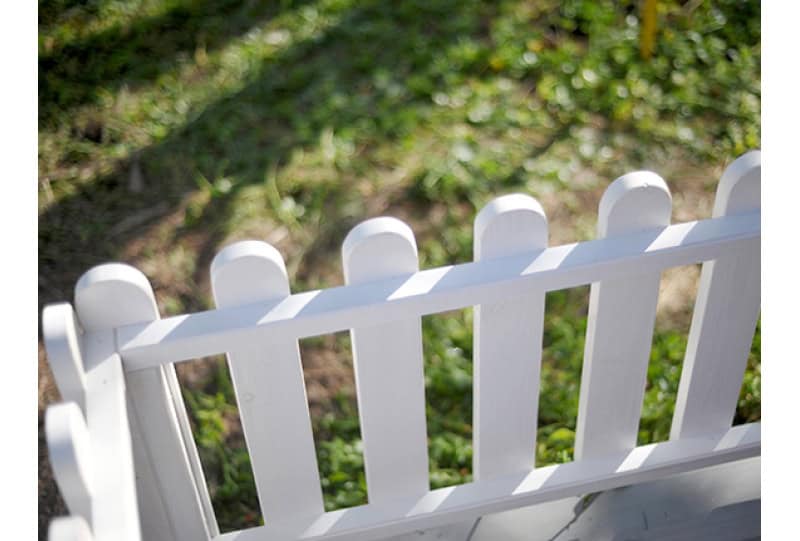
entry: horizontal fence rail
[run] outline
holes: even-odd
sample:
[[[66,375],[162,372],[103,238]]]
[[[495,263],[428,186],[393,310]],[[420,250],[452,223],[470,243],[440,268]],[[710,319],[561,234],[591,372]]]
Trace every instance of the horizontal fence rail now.
[[[259,541],[267,539],[339,540],[364,541],[416,530],[426,529],[515,508],[649,481],[668,475],[707,467],[760,455],[760,423],[732,427],[726,433],[640,446],[632,450],[603,457],[538,468],[528,472],[505,475],[455,486],[432,490],[420,498],[396,500],[386,504],[371,504],[325,513],[316,519],[272,524],[225,534],[213,539],[220,541]]]
[[[412,313],[423,316],[514,297],[525,289],[547,291],[578,286],[607,279],[662,270],[666,268],[709,261],[736,250],[760,244],[760,211],[673,225],[644,232],[553,247],[534,253],[424,270],[398,278],[294,294],[274,303],[259,303],[231,308],[225,308],[166,318],[146,323],[122,326],[117,329],[117,345],[127,372],[227,352],[244,340],[274,336],[301,338],[380,324],[401,319]]]

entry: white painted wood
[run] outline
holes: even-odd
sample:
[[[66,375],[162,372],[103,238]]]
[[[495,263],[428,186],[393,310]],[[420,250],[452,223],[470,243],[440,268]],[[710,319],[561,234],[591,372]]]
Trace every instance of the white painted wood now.
[[[351,331],[355,378],[369,502],[378,504],[398,498],[422,496],[429,490],[421,321],[418,315],[409,313],[407,318],[387,324],[356,326]],[[417,249],[413,234],[407,225],[395,218],[376,218],[361,223],[347,235],[342,248],[343,266],[346,284],[362,284],[386,278],[411,276],[418,271]]]
[[[151,459],[140,435],[142,431],[138,425],[137,417],[133,412],[128,397],[128,420],[131,433],[134,464],[134,472],[136,476],[136,489],[143,540],[164,541],[174,541],[174,538],[167,508],[164,504],[160,486],[155,477],[155,473],[150,464]]]
[[[124,374],[119,356],[116,352],[112,331],[108,331],[104,334],[95,333],[87,343],[85,352],[87,389],[87,424],[91,444],[92,484],[91,488],[92,516],[91,528],[94,536],[98,541],[141,541],[131,437],[128,422]]]
[[[81,410],[75,402],[58,403],[46,409],[45,417],[45,434],[48,446],[50,460],[56,480],[63,498],[72,515],[82,517],[91,524],[92,489],[91,452],[88,430]]]
[[[601,493],[588,498],[575,497],[512,510],[483,517],[470,541],[546,541],[590,540],[625,541],[664,540],[742,541],[760,536],[761,458],[755,457],[670,476]]]
[[[193,440],[185,438],[190,431],[173,366],[167,365],[127,375],[128,397],[134,429],[133,444],[142,447],[133,454],[137,459],[136,472],[144,538],[173,541],[205,539],[216,533],[216,525],[207,492]],[[95,267],[83,275],[76,285],[75,296],[76,313],[86,332],[86,344],[99,340],[108,342],[114,328],[123,325],[157,320],[159,316],[152,290],[146,277],[133,267],[113,263]],[[115,349],[114,341],[104,347]]]
[[[300,338],[405,319],[411,314],[424,315],[513,298],[528,289],[555,290],[632,274],[656,272],[665,268],[704,261],[760,244],[760,212],[673,225],[663,229],[549,248],[538,254],[515,256],[426,270],[398,278],[296,294],[276,303],[262,303],[176,316],[152,322],[120,326],[117,330],[119,349],[129,372],[171,362],[222,353],[253,337],[286,336]]]
[[[470,536],[474,530],[476,525],[477,519],[470,519],[459,523],[420,530],[416,530],[412,532],[390,537],[382,538],[382,541],[470,541]]]
[[[95,539],[102,541],[137,541],[141,540],[129,426],[127,418],[124,375],[120,358],[115,349],[114,332],[110,329],[104,332],[96,331],[83,345],[81,353],[83,374],[85,419],[78,404],[70,402],[53,406],[46,411],[46,436],[55,475],[62,493],[73,515],[89,523]],[[50,344],[61,342],[56,351],[74,356],[78,349],[74,342],[70,345],[70,330],[63,334],[64,328],[75,330],[74,319],[70,311],[63,311],[56,324],[51,320],[45,327],[45,332],[53,332],[65,338],[49,339]],[[66,520],[54,526],[51,536],[55,539],[86,539],[86,526],[75,520]]]
[[[109,330],[104,333],[95,332],[85,344],[85,419],[78,405],[73,402],[55,405],[46,412],[46,434],[54,473],[62,493],[72,513],[90,523],[95,538],[99,540],[140,541],[140,533],[130,433],[127,418],[124,375],[120,357],[116,352],[113,332]],[[56,526],[54,538],[83,537],[84,531],[79,522],[69,521]]]
[[[448,540],[471,535],[474,519],[488,513],[629,485],[761,454],[759,423],[729,428],[758,312],[760,228],[760,155],[752,152],[733,163],[721,178],[713,219],[669,226],[670,196],[661,178],[641,171],[616,180],[600,202],[599,240],[547,249],[546,218],[536,202],[521,195],[497,199],[479,214],[475,226],[476,263],[419,271],[414,235],[402,221],[386,218],[370,220],[353,229],[342,246],[346,286],[291,295],[281,255],[264,243],[241,242],[222,251],[212,265],[212,282],[219,309],[160,320],[148,280],[133,268],[112,263],[91,269],[76,285],[76,317],[67,305],[49,306],[43,315],[45,342],[64,396],[75,401],[48,411],[46,430],[58,482],[75,517],[53,523],[52,541],[93,538],[102,541],[218,539],[222,540],[419,538]],[[219,536],[171,361],[227,352],[267,525]],[[420,316],[479,304],[476,320],[476,482],[429,492]],[[351,328],[370,504],[324,514],[296,339]],[[572,463],[533,469],[543,297],[544,291],[593,283],[575,459]],[[670,442],[634,448],[661,269],[705,260]],[[672,537],[688,533],[682,526],[661,532]],[[144,520],[140,537],[138,497]]]
[[[82,517],[78,516],[71,516],[69,517],[60,517],[53,520],[48,529],[48,541],[94,541],[88,525]]]
[[[545,295],[545,291],[532,289],[519,292],[515,298],[476,306],[474,316],[474,351],[473,370],[474,386],[473,409],[473,478],[484,479],[499,475],[530,470],[534,467]],[[548,232],[546,216],[540,204],[531,197],[515,194],[497,198],[484,207],[476,218],[474,228],[474,252],[476,261],[533,253],[547,248]]]
[[[676,439],[704,433],[725,431],[732,423],[760,307],[760,240],[703,264],[672,425],[671,438]],[[713,217],[744,215],[760,210],[761,157],[759,151],[752,151],[737,159],[726,169],[719,183],[713,213]]]
[[[539,468],[527,473],[512,474],[431,491],[420,498],[409,498],[329,512],[312,522],[275,524],[221,535],[218,541],[262,541],[281,539],[369,540],[433,527],[510,509],[649,481],[670,475],[760,455],[760,425],[755,423],[733,427],[723,435],[697,437],[642,446],[633,450],[597,459],[590,459]]]
[[[321,488],[298,344],[295,338],[276,337],[271,340],[252,340],[240,343],[228,352],[228,360],[261,508],[265,522],[297,516],[319,515],[324,511]],[[284,261],[276,249],[264,242],[244,241],[227,247],[218,254],[211,265],[212,288],[217,307],[230,307],[256,302],[279,301],[291,295]]]
[[[591,287],[575,444],[575,459],[597,457],[634,448],[636,444],[649,360],[659,292],[660,273],[656,271],[593,283]],[[662,228],[670,224],[671,196],[664,180],[653,172],[641,171],[622,176],[609,185],[600,202],[597,233],[600,238],[609,237]]]
[[[75,402],[81,411],[85,413],[85,375],[80,343],[81,339],[81,331],[78,326],[72,307],[68,302],[45,306],[42,315],[42,323],[43,337],[51,369],[63,400]]]

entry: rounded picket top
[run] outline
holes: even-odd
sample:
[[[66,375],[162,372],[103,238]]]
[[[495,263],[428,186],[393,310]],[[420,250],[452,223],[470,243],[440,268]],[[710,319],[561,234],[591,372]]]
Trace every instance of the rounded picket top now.
[[[69,517],[59,517],[54,519],[50,524],[48,531],[48,541],[93,541],[93,537],[90,529],[86,521],[81,516],[71,516]]]
[[[86,389],[84,364],[80,341],[80,332],[72,306],[68,303],[46,305],[42,313],[42,332],[49,363],[63,399],[76,402],[83,412],[85,410],[85,399]]]
[[[547,248],[548,242],[548,224],[546,215],[540,203],[533,197],[522,194],[510,194],[493,199],[477,214],[474,224],[474,257],[476,261],[486,258],[500,257]]]
[[[243,341],[241,346],[227,353],[228,363],[251,463],[260,508],[266,521],[297,515],[315,515],[323,512],[323,504],[302,370],[297,339],[288,337],[277,337],[266,345],[263,341],[251,342]],[[221,308],[283,299],[291,294],[286,267],[279,251],[266,242],[250,240],[233,243],[223,248],[216,256],[210,265],[211,283],[215,304]]]
[[[398,219],[390,217],[380,217],[367,220],[354,227],[348,234],[343,243],[342,250],[343,267],[346,283],[358,283],[418,272],[418,253],[414,234],[408,225]]]
[[[212,289],[215,301],[218,307],[235,306],[285,297],[290,294],[288,276],[284,261],[278,250],[266,242],[249,240],[237,242],[227,246],[218,253],[212,262],[210,267]]]
[[[649,171],[637,171],[622,176],[613,181],[605,191],[600,201],[597,232],[599,237],[649,229],[669,225],[671,216],[672,198],[666,182],[658,175]]]
[[[96,266],[82,275],[75,287],[75,306],[81,325],[85,330],[90,331],[155,320],[159,318],[159,314],[153,291],[149,281],[143,273],[130,265],[119,263],[109,263]]]
[[[739,157],[726,168],[718,185],[712,217],[719,217],[728,215],[752,212],[760,209],[761,161],[761,150],[753,150]]]
[[[476,481],[530,469],[534,466],[533,451],[536,447],[536,435],[545,293],[542,289],[521,289],[515,299],[474,306],[473,361],[474,365],[473,438],[473,473]],[[545,212],[537,200],[527,195],[512,194],[495,198],[481,209],[474,220],[474,260],[479,261],[541,251],[548,246],[548,225]]]
[[[45,413],[45,434],[49,452],[49,456],[57,483],[71,513],[82,516],[91,521],[91,487],[92,483],[90,437],[84,417],[78,405],[72,401],[50,406]]]
[[[369,502],[378,505],[400,498],[419,498],[429,490],[429,465],[425,419],[424,381],[421,318],[410,312],[405,319],[373,327],[354,328],[350,330],[368,498]],[[413,231],[403,222],[390,216],[366,220],[350,231],[342,245],[343,270],[346,284],[360,284],[409,276],[418,270],[418,253]],[[387,408],[387,404],[403,403],[403,408]]]

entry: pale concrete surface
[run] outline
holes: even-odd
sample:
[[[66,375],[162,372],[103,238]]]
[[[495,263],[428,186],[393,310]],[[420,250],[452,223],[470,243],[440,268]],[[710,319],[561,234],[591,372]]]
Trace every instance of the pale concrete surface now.
[[[708,540],[747,541],[760,538],[760,457],[745,460],[686,473],[647,483],[617,489],[582,498],[576,497],[486,516],[481,519],[469,541],[507,540],[512,541],[593,541]]]

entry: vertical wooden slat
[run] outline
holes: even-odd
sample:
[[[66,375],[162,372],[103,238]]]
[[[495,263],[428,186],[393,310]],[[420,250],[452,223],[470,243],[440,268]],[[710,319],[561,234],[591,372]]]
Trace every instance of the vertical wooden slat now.
[[[48,529],[48,541],[93,541],[90,529],[86,521],[81,517],[75,515],[70,517],[60,517],[53,520]]]
[[[591,288],[575,445],[575,459],[592,458],[634,448],[636,444],[659,292],[660,273],[636,274],[592,284]],[[628,174],[617,179],[607,188],[600,202],[598,222],[598,237],[628,234],[669,225],[671,210],[671,197],[666,183],[655,173],[642,171]]]
[[[544,291],[523,291],[513,300],[476,306],[474,317],[474,372],[473,427],[474,433],[473,474],[475,479],[484,479],[499,475],[529,470],[534,467],[545,295]],[[547,248],[548,232],[546,216],[540,204],[532,197],[516,194],[497,198],[484,207],[476,218],[474,226],[474,254],[477,261],[539,251]]]
[[[75,517],[61,520],[53,526],[49,535],[53,540],[88,539],[89,523],[98,539],[113,539],[121,541],[139,541],[141,537],[131,440],[125,394],[125,384],[120,357],[116,354],[113,329],[109,329],[94,334],[89,341],[81,336],[72,308],[65,304],[46,308],[43,320],[46,346],[60,376],[57,380],[65,398],[79,398],[82,402],[82,409],[75,401],[56,405],[47,410],[45,431],[54,472],[62,494]]]
[[[324,511],[319,476],[297,339],[244,342],[228,353],[228,361],[262,511],[266,523],[299,516],[318,515]],[[256,302],[278,301],[290,295],[288,278],[282,257],[275,248],[264,242],[245,241],[228,246],[217,255],[211,266],[212,287],[217,307],[224,308]]]
[[[746,248],[705,263],[702,269],[673,420],[671,438],[678,439],[698,434],[723,432],[731,426],[760,308],[760,238]],[[725,171],[718,186],[713,215],[717,217],[758,211],[760,207],[760,151],[752,151],[735,160]]]
[[[406,320],[351,330],[356,384],[369,502],[373,504],[400,497],[420,496],[429,490],[421,322],[419,316],[413,316]],[[410,274],[418,270],[417,250],[413,234],[407,225],[395,218],[377,218],[363,222],[350,232],[344,242],[342,250],[345,279],[349,285]]]
[[[45,306],[42,315],[42,323],[43,337],[48,360],[63,400],[75,402],[85,415],[85,400],[86,388],[83,357],[81,350],[81,332],[77,324],[72,307],[68,302]]]
[[[191,434],[180,394],[174,368],[169,365],[126,374],[126,383],[134,450],[138,501],[142,520],[142,532],[145,539],[175,541],[207,539],[218,532],[196,450]],[[157,320],[159,316],[152,289],[146,277],[133,267],[120,264],[107,264],[95,267],[83,275],[76,285],[75,296],[76,311],[82,327],[96,336],[102,336],[101,331],[110,331],[111,343],[102,347],[115,349],[113,329],[122,325]]]
[[[99,540],[140,541],[141,537],[131,436],[128,420],[124,375],[120,357],[116,352],[114,332],[110,330],[96,332],[85,342],[87,394],[87,426],[89,432],[93,483],[91,489],[93,534]]]
[[[66,504],[72,515],[84,518],[88,524],[92,522],[92,498],[91,494],[92,480],[91,464],[92,460],[89,436],[85,420],[80,408],[73,401],[50,406],[45,412],[45,432],[50,460],[57,483]]]

